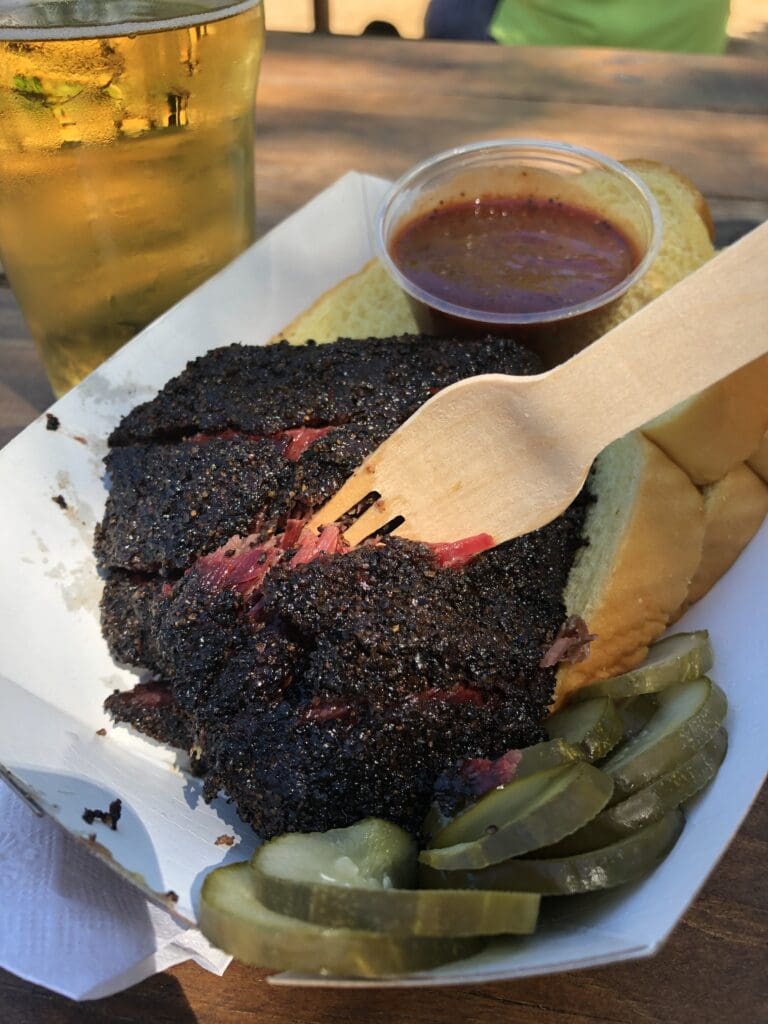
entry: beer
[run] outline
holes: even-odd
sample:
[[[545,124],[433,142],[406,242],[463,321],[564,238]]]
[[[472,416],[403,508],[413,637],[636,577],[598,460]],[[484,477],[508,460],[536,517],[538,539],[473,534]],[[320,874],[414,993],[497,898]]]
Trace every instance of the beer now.
[[[38,347],[55,392],[60,396],[140,329],[248,246],[254,239],[253,104],[264,39],[263,8],[259,0],[227,6],[183,0],[46,0],[12,8],[0,7],[0,259]]]

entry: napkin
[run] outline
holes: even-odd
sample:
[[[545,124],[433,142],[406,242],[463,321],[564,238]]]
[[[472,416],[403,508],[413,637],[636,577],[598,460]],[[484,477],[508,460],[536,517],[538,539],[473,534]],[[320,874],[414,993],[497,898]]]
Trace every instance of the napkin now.
[[[0,782],[0,966],[25,979],[76,1000],[99,999],[131,986],[147,977],[189,959],[219,976],[232,959],[208,943],[199,930],[179,924],[167,911],[149,902],[139,891],[118,876],[50,819],[38,817],[16,794]]]

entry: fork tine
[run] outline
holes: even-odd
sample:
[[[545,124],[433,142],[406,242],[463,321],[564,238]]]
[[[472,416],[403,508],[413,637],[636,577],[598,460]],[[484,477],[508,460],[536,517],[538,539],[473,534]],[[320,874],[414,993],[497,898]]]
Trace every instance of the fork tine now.
[[[322,526],[336,521],[342,516],[357,505],[372,492],[376,490],[375,483],[375,475],[368,471],[363,466],[354,473],[345,483],[311,519],[307,525],[312,529],[317,530]]]
[[[353,547],[394,519],[397,513],[391,510],[389,504],[382,499],[378,499],[373,505],[350,525],[343,535],[343,539]]]

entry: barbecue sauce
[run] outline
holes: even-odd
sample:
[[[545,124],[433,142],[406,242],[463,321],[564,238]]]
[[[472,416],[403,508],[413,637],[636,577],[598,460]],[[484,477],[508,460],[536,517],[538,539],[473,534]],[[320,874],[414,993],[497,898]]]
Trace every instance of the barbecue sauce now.
[[[568,308],[602,295],[624,280],[639,263],[640,256],[625,234],[599,214],[555,200],[532,197],[485,197],[439,203],[434,209],[406,223],[395,236],[390,251],[392,259],[408,279],[431,296],[473,312],[511,315],[543,313]]]

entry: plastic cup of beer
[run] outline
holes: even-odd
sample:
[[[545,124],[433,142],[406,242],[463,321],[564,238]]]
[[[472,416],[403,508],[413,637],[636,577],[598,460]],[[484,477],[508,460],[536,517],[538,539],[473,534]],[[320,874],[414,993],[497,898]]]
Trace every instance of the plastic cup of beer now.
[[[23,312],[55,393],[60,396],[156,317],[246,248],[255,238],[254,159],[254,101],[265,37],[262,0],[234,3],[223,0],[0,0],[0,261]]]

